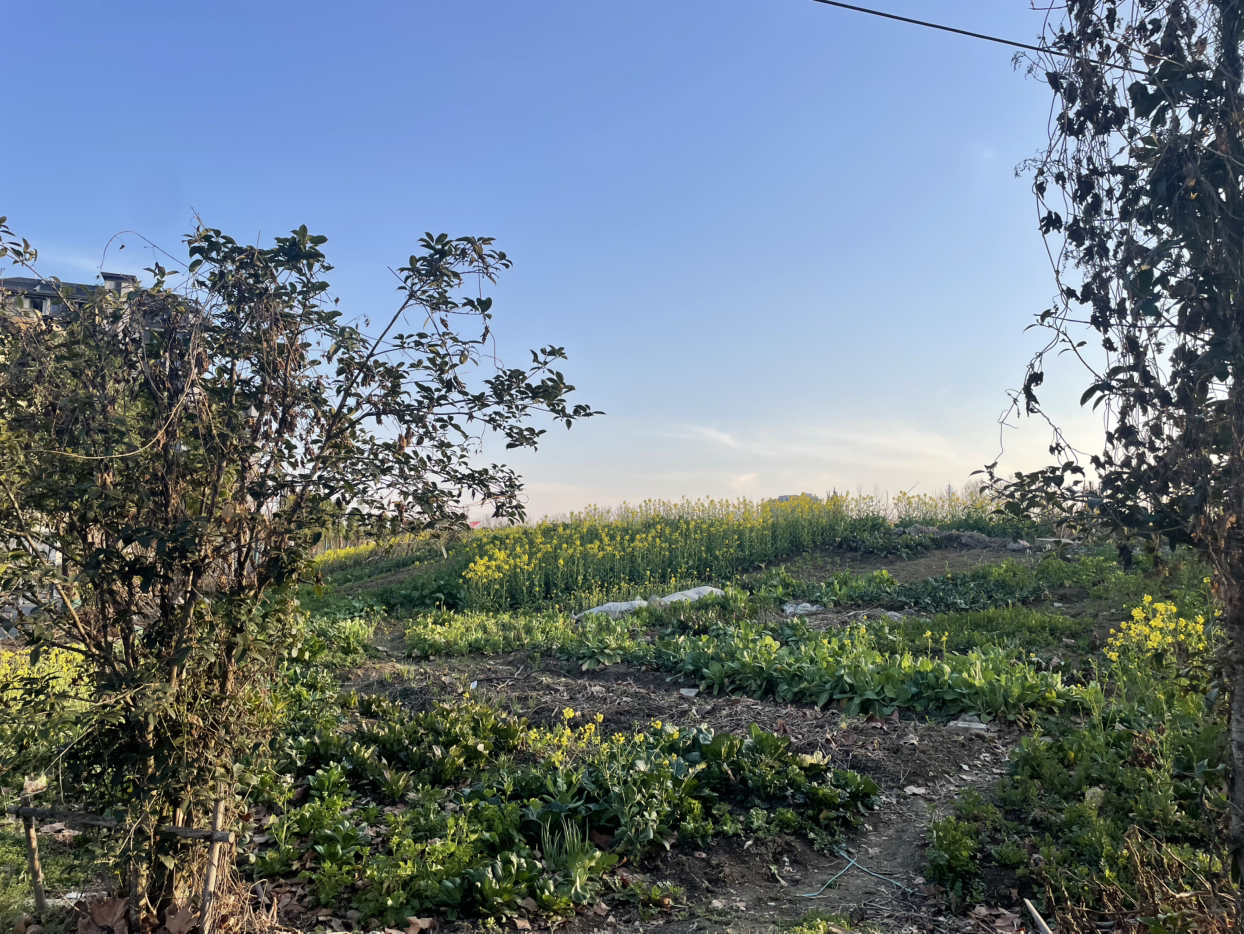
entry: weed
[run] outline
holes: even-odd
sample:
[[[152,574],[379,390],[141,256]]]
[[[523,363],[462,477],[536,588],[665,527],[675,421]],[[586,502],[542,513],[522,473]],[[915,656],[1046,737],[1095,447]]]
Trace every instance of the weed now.
[[[979,871],[977,830],[973,824],[963,822],[953,816],[930,822],[929,827],[930,844],[926,854],[928,862],[926,877],[931,881],[944,885],[962,904],[975,898],[976,879]]]
[[[843,934],[859,929],[848,916],[814,910],[806,913],[787,929],[787,934]]]

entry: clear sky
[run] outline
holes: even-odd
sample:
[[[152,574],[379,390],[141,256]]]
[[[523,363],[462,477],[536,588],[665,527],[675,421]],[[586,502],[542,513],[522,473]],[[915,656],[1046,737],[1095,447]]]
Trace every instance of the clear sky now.
[[[41,273],[89,282],[113,233],[132,229],[175,252],[194,215],[240,238],[281,234],[303,223],[326,236],[342,307],[376,316],[394,301],[392,276],[424,231],[495,236],[517,264],[494,291],[502,356],[517,364],[528,347],[552,342],[568,348],[566,374],[582,400],[610,413],[568,431],[554,427],[538,454],[518,456],[534,514],[651,497],[768,495],[836,489],[932,491],[964,480],[998,453],[998,417],[1037,339],[1023,330],[1054,293],[1028,180],[1014,170],[1045,141],[1049,87],[1013,68],[1008,48],[796,0],[521,0],[155,3],[6,3],[0,33],[8,84],[0,214],[41,249]],[[1041,26],[1026,0],[872,0],[877,8],[1031,42]],[[1009,433],[1005,466],[1031,468],[1043,462],[1046,433],[1036,426]],[[103,269],[136,272],[151,261],[136,238],[106,256]],[[1093,422],[1073,406],[1084,381],[1068,370],[1062,411],[1084,438]]]

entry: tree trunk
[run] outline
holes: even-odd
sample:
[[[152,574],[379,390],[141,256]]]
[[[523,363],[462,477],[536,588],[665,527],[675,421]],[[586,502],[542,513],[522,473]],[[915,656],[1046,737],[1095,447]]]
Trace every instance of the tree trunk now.
[[[1231,762],[1231,775],[1229,785],[1229,825],[1228,838],[1230,853],[1238,872],[1236,911],[1237,921],[1244,920],[1244,585],[1244,578],[1237,577],[1235,582],[1220,589],[1225,601],[1224,613],[1221,619],[1225,633],[1229,640],[1227,661],[1225,672],[1230,693],[1229,724],[1229,739]]]

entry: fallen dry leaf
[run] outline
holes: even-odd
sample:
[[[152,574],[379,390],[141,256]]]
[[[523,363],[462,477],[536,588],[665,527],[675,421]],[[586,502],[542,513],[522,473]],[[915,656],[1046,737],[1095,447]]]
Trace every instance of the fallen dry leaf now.
[[[520,902],[520,906],[533,913],[538,911],[538,905],[532,897],[528,896]]]
[[[999,914],[995,918],[993,923],[996,931],[1003,932],[1015,931],[1019,925],[1019,916],[1004,910],[999,910]]]
[[[907,794],[921,796],[926,795],[928,790],[927,787],[910,785],[904,787],[903,791]]]
[[[58,842],[63,843],[69,843],[82,832],[69,827],[62,822],[56,822],[43,825],[38,828],[38,833],[44,835],[49,836]]]
[[[79,934],[128,934],[128,902],[121,898],[95,900],[85,905],[85,910],[80,906],[78,929]]]
[[[166,914],[165,927],[169,934],[186,934],[197,926],[198,922],[197,914],[187,907],[175,906]]]

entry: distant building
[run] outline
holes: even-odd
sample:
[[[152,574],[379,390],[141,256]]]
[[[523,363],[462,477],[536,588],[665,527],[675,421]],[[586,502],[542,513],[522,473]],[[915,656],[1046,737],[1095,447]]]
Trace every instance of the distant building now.
[[[102,286],[77,283],[57,282],[51,280],[25,277],[0,278],[0,299],[8,298],[18,309],[54,317],[64,312],[63,297],[72,301],[77,297],[84,299],[93,291]],[[137,276],[105,272],[101,274],[103,288],[124,296],[138,286]]]
[[[787,494],[776,497],[776,502],[784,503],[803,498],[807,498],[815,502],[821,502],[821,497],[810,493],[801,493],[799,494]]]

